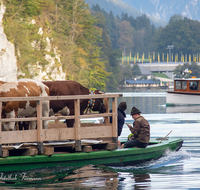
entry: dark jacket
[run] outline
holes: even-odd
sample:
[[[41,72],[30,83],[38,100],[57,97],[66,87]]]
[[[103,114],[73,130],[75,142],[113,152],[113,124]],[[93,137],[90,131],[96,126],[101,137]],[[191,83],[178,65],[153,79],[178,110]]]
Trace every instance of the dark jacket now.
[[[117,109],[118,113],[118,136],[120,136],[122,131],[125,120],[126,115],[124,111],[118,107],[118,111]],[[112,117],[110,117],[110,123],[112,123]],[[112,112],[112,110],[109,111]]]
[[[134,134],[134,138],[138,140],[143,143],[149,143],[150,137],[150,126],[147,120],[142,116],[139,117],[134,121],[133,126],[134,127],[130,128],[131,132]]]

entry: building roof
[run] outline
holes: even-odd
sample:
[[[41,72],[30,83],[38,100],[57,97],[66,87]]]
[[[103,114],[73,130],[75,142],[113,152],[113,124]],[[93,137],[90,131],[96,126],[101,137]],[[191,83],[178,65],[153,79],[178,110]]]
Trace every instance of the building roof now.
[[[158,81],[148,80],[135,80],[127,79],[126,81],[126,79],[123,81],[127,83],[125,84],[159,84],[159,82]]]

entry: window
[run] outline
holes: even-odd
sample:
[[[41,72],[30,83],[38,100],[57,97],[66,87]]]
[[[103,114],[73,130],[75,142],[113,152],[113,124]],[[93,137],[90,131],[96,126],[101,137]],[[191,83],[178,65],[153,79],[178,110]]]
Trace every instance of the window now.
[[[190,84],[190,90],[199,90],[199,82],[195,81],[192,81],[188,84]]]
[[[176,81],[175,84],[175,89],[181,89],[181,81]]]
[[[182,89],[185,90],[187,89],[187,81],[182,81]]]
[[[187,90],[187,81],[176,81],[175,84],[175,89],[180,90]]]

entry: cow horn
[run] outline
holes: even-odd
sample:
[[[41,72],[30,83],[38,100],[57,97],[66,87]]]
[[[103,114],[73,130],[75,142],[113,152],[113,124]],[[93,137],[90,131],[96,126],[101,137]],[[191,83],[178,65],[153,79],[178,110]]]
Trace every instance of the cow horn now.
[[[100,91],[99,90],[99,94],[104,94],[104,92]]]

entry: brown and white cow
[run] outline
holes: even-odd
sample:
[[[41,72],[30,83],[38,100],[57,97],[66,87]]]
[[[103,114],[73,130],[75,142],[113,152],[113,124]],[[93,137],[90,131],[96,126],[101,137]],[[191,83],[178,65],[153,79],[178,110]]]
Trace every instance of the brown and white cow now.
[[[89,89],[74,81],[44,81],[43,83],[49,87],[50,95],[51,96],[73,95],[89,95]],[[58,111],[63,110],[68,107],[70,111],[70,115],[74,115],[74,101],[72,100],[54,100],[50,101],[50,107],[53,111],[55,113],[60,112]],[[93,100],[94,105],[90,105],[93,111],[99,111],[99,113],[103,113],[107,111],[106,110],[104,103],[103,105],[103,99],[95,99],[95,103]],[[80,113],[81,115],[85,113],[84,112],[88,105],[88,99],[84,99],[80,100]],[[67,126],[69,127],[73,127],[74,121],[73,119],[69,120],[66,120]],[[100,94],[103,93],[98,90],[97,90],[93,93],[98,94]]]
[[[5,83],[0,86],[0,97],[20,97],[39,96],[48,96],[49,94],[49,88],[41,82],[35,80],[29,79],[21,79],[16,82],[9,82]],[[17,101],[13,102],[9,101],[11,102],[3,102],[2,107],[2,117],[5,118],[14,118],[18,116],[21,117],[26,116],[30,117],[32,116],[36,116],[36,101]],[[42,104],[42,116],[47,117],[49,116],[49,101],[43,101]],[[5,131],[11,130],[15,130],[15,122],[6,122],[8,123],[3,123],[3,127]],[[36,129],[36,121],[31,121],[30,124],[30,128],[32,129]],[[48,121],[43,121],[43,128],[48,128]]]

